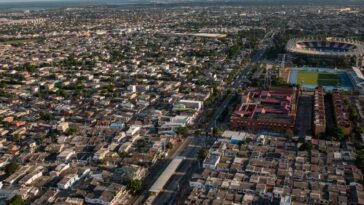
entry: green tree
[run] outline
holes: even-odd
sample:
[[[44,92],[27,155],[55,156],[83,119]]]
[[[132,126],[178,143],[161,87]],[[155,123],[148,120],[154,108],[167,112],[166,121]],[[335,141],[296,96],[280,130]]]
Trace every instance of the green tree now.
[[[127,183],[127,189],[130,191],[135,194],[136,193],[140,192],[142,189],[142,182],[140,180],[136,179],[134,180],[132,180]]]
[[[287,82],[286,81],[285,82],[283,78],[279,77],[273,77],[272,80],[272,85],[275,86],[287,86]]]
[[[358,167],[362,170],[364,170],[364,150],[359,150],[358,152],[357,150],[357,155],[355,163],[356,163],[357,167]]]
[[[182,136],[186,136],[188,132],[188,131],[187,127],[186,127],[181,126],[177,128],[176,133],[177,135]]]
[[[201,131],[199,130],[195,130],[194,135],[196,136],[200,136],[201,135]]]
[[[56,92],[57,95],[63,97],[67,97],[67,93],[63,90],[62,89],[58,89]]]
[[[19,134],[15,134],[13,137],[14,142],[19,143],[20,143],[20,142],[22,138],[23,137]]]
[[[208,150],[204,148],[205,149],[201,149],[199,152],[198,156],[201,161],[203,160],[208,156],[209,152]]]
[[[229,50],[229,57],[234,57],[238,55],[241,49],[240,45],[238,44],[234,44]]]
[[[311,142],[306,142],[302,144],[299,148],[300,151],[310,151],[312,149],[312,145]]]
[[[216,137],[214,136],[220,136],[222,134],[222,130],[220,128],[216,127],[214,127],[212,131],[212,136]]]
[[[25,205],[25,203],[21,197],[22,196],[16,195],[9,201],[9,205]]]
[[[5,166],[4,170],[5,172],[8,176],[14,173],[19,169],[19,165],[15,162],[11,162]]]
[[[350,119],[353,123],[357,123],[361,121],[361,120],[360,116],[355,106],[350,106],[348,110],[349,110],[349,115]]]
[[[77,129],[75,128],[70,128],[66,130],[65,134],[68,136],[75,134],[77,131]]]
[[[345,136],[344,132],[342,128],[335,128],[334,133],[335,138],[339,140],[340,141],[341,141],[345,140]]]
[[[123,158],[125,158],[129,157],[129,153],[124,151],[120,153],[119,156]]]
[[[97,161],[97,164],[100,165],[106,165],[107,163],[108,162],[104,159],[101,159]]]
[[[173,144],[170,142],[169,141],[166,145],[166,149],[172,149],[173,148]]]
[[[46,112],[42,112],[38,115],[40,115],[40,119],[45,121],[49,121],[54,119],[54,117],[52,113]]]

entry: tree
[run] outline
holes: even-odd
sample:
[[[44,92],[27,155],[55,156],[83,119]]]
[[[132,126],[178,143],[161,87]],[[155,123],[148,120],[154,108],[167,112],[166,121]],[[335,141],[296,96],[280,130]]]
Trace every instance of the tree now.
[[[106,163],[108,162],[104,159],[101,159],[97,161],[97,164],[101,166],[108,164]]]
[[[349,110],[349,115],[350,119],[353,123],[357,123],[361,121],[360,115],[359,114],[356,108],[354,107],[356,106],[351,106],[347,109]]]
[[[238,44],[234,44],[229,50],[229,57],[234,57],[238,55],[241,49],[241,48]]]
[[[166,145],[166,149],[172,149],[173,148],[173,144],[170,142],[169,141]]]
[[[42,112],[38,115],[40,115],[40,119],[45,121],[49,121],[54,119],[54,117],[52,113],[46,112]]]
[[[201,135],[201,131],[199,130],[195,130],[194,135],[196,136],[200,136]]]
[[[21,197],[22,196],[16,195],[9,201],[9,205],[25,205],[25,203]]]
[[[239,144],[239,146],[247,144],[246,143],[246,141],[240,141]]]
[[[342,128],[335,128],[334,133],[334,134],[337,140],[338,139],[340,141],[341,141],[345,140],[345,136],[344,132]]]
[[[273,77],[272,80],[272,85],[275,86],[287,86],[287,83],[283,78],[279,77]]]
[[[64,90],[60,89],[56,91],[56,94],[59,96],[63,97],[67,97],[67,94]]]
[[[77,130],[76,128],[70,128],[66,130],[65,135],[69,136],[74,134],[78,131]]]
[[[176,133],[177,135],[182,136],[186,136],[188,132],[187,127],[185,127],[181,126],[177,128]]]
[[[355,160],[357,167],[358,167],[362,170],[364,170],[364,150],[361,150],[357,151],[357,153],[356,162]]]
[[[312,145],[311,142],[306,142],[302,144],[299,148],[300,151],[310,151],[312,149]]]
[[[293,131],[291,129],[287,129],[285,134],[287,135],[285,136],[291,139],[294,135]]]
[[[207,149],[201,149],[199,152],[198,156],[201,161],[203,160],[208,156],[209,152]]]
[[[127,187],[128,190],[135,194],[136,193],[140,192],[142,189],[142,184],[140,180],[136,179],[134,180],[132,180],[128,182]]]
[[[214,127],[212,131],[212,136],[216,137],[214,136],[220,136],[222,134],[222,130],[220,128],[216,127]]]
[[[355,132],[359,134],[359,135],[363,133],[364,133],[364,128],[362,127],[356,127]]]
[[[14,142],[19,143],[20,143],[20,142],[22,138],[23,137],[19,134],[15,134],[13,137]]]
[[[4,170],[5,172],[8,176],[14,173],[19,169],[19,165],[15,162],[11,162],[5,166]]]
[[[123,158],[125,158],[129,157],[129,153],[124,151],[120,153],[119,156]]]

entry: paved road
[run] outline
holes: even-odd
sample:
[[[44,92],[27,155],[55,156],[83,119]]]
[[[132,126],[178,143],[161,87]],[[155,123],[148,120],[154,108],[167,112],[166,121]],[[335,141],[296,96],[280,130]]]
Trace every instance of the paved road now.
[[[176,200],[178,200],[178,189],[181,188],[181,184],[184,184],[190,180],[194,171],[198,169],[197,162],[194,158],[196,159],[199,151],[203,145],[205,138],[197,137],[192,140],[189,146],[186,147],[181,154],[181,156],[185,156],[187,158],[181,164],[177,171],[178,174],[172,176],[165,189],[165,190],[158,195],[153,202],[153,204],[158,205],[168,205],[175,204]],[[250,71],[251,73],[252,65],[260,60],[264,55],[266,49],[262,49],[257,52],[252,58],[252,62],[248,65],[240,72],[238,76],[232,84],[232,87],[235,88],[239,87],[244,76],[246,76]],[[204,131],[210,131],[215,124],[217,120],[230,103],[234,96],[233,94],[229,94],[225,99],[221,106],[217,108],[211,120],[206,127]]]
[[[232,83],[232,88],[242,88],[244,77],[248,75],[252,70],[253,65],[257,62],[261,60],[265,53],[265,49],[260,49],[262,50],[258,50],[252,58],[251,63],[248,64],[245,68],[241,70],[237,77]],[[218,107],[213,116],[211,121],[208,124],[205,129],[206,132],[210,132],[213,127],[215,126],[216,122],[227,107],[228,106],[235,95],[233,94],[229,94],[225,99],[221,106]]]
[[[195,166],[198,162],[196,161],[198,153],[202,146],[200,145],[204,142],[202,137],[197,137],[192,139],[191,143],[185,148],[181,154],[181,155],[187,158],[184,160],[176,171],[177,174],[173,175],[171,178],[164,191],[159,194],[154,201],[153,204],[158,205],[165,205],[174,204],[177,199],[178,194],[178,190],[181,185],[189,180],[193,172],[197,167]]]
[[[165,190],[158,195],[153,202],[153,204],[158,205],[167,205],[174,204],[178,198],[178,190],[181,184],[184,184],[190,180],[192,175],[198,168],[197,156],[199,151],[205,142],[205,138],[201,137],[194,137],[188,146],[184,146],[182,151],[180,155],[186,157],[177,170],[177,174],[171,177],[171,178],[167,184]],[[236,79],[232,82],[231,87],[235,89],[237,88],[241,88],[244,76],[246,76],[250,73],[252,68],[254,64],[262,59],[266,51],[266,47],[262,47],[262,49],[258,50],[252,58],[251,62],[245,68],[241,70]],[[217,108],[212,118],[205,128],[205,131],[210,131],[223,112],[227,107],[230,103],[234,96],[233,94],[229,94],[225,99],[221,106]],[[143,194],[135,204],[138,204],[144,200],[140,200],[141,197],[145,200],[147,193],[143,193]],[[265,38],[261,41],[261,45],[267,39]],[[163,170],[159,170],[160,174]]]
[[[157,162],[152,168],[148,170],[148,174],[145,178],[149,180],[143,180],[143,187],[145,190],[138,198],[134,198],[134,199],[128,202],[128,204],[141,204],[145,201],[148,196],[148,191],[149,189],[154,183],[169,164],[172,160],[174,158],[182,153],[190,143],[192,139],[192,137],[188,137],[180,146],[175,149],[177,150],[172,151],[172,154],[165,159],[162,159]]]
[[[178,197],[178,189],[182,183],[183,184],[188,181],[191,177],[194,169],[196,169],[196,165],[193,164],[194,162],[193,158],[197,158],[197,155],[202,146],[202,143],[204,143],[204,138],[199,137],[192,140],[190,145],[185,149],[181,155],[186,157],[187,159],[183,161],[177,171],[179,173],[184,173],[181,175],[175,175],[171,178],[169,183],[167,185],[166,190],[158,195],[152,204],[159,205],[167,205],[174,204]],[[220,116],[230,103],[234,96],[233,94],[229,94],[225,99],[221,106],[216,110],[211,120],[206,127],[205,131],[211,131],[211,130]],[[242,70],[236,79],[232,84],[233,87],[236,87],[240,85],[243,76],[246,76],[250,71],[251,73],[252,64],[256,62],[261,59],[264,55],[264,50],[256,52],[252,59],[252,63]]]
[[[253,56],[250,63],[243,69],[240,72],[234,81],[232,82],[231,87],[235,89],[238,88],[242,88],[244,77],[248,75],[252,70],[253,65],[257,62],[261,60],[265,53],[265,49],[259,49]],[[208,124],[205,129],[206,132],[210,132],[213,127],[215,126],[216,122],[223,112],[227,107],[228,106],[235,95],[233,94],[229,94],[225,99],[223,103],[218,107],[213,116],[211,121]]]
[[[312,125],[313,115],[312,111],[313,103],[313,96],[300,96],[298,100],[299,105],[298,106],[296,121],[300,123],[297,123],[295,133],[300,137],[304,137],[308,135],[312,135],[313,130]]]

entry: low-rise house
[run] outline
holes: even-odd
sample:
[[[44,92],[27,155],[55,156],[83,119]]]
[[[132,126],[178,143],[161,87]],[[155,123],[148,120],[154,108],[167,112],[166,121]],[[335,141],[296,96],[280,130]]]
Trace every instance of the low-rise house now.
[[[216,169],[219,162],[221,158],[220,156],[213,154],[209,156],[203,161],[203,168],[214,169],[212,170]]]
[[[71,187],[79,180],[79,176],[76,174],[71,174],[69,175],[68,175],[64,177],[57,183],[57,187],[60,189],[61,189],[65,190],[70,188]]]
[[[109,205],[116,205],[117,203],[122,201],[125,196],[126,192],[126,187],[122,185],[114,183],[109,184],[111,185],[105,187],[101,186],[96,186],[92,193],[87,194],[86,198],[85,196],[85,201],[88,203],[92,204]]]
[[[71,158],[72,157],[75,155],[75,151],[69,148],[70,149],[67,149],[63,151],[57,156],[57,160],[65,162],[65,161],[69,161]]]

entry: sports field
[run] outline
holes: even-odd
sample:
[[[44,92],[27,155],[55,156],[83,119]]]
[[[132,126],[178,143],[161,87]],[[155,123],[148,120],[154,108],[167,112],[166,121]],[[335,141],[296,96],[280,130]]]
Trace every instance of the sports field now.
[[[344,90],[349,90],[353,88],[353,86],[346,71],[324,68],[310,68],[305,67],[301,68],[292,68],[289,73],[288,77],[289,77],[287,82],[294,85],[301,85],[303,88],[311,90],[318,86],[323,86],[327,90],[331,90],[337,88]]]
[[[297,75],[297,82],[300,84],[312,85],[329,86],[341,86],[342,84],[340,76],[336,74],[332,73],[323,73],[313,72],[299,71]]]

